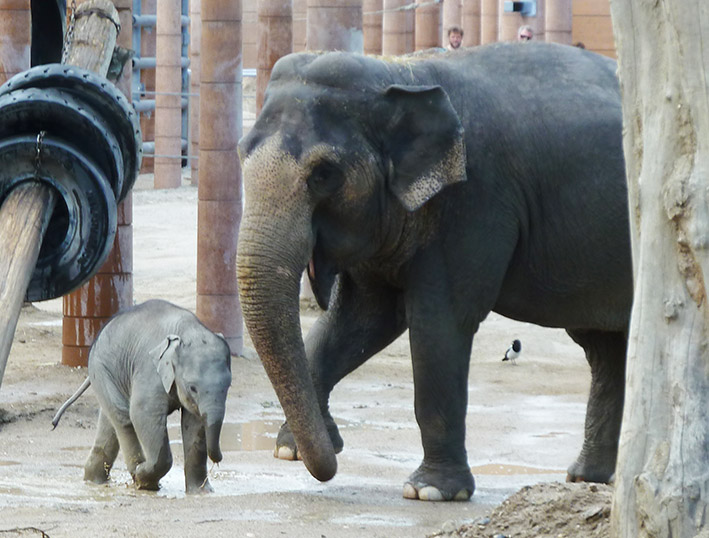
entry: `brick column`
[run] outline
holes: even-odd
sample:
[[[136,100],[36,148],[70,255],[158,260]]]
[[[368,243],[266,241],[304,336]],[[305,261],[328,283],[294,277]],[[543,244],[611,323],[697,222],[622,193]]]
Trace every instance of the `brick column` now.
[[[144,58],[156,58],[156,27],[144,27],[140,30],[141,34],[140,40],[141,48],[139,55]],[[149,141],[155,142],[155,113],[150,114],[140,114],[140,121],[141,129],[144,142]],[[140,80],[146,92],[155,92],[156,88],[155,83],[155,68],[147,68],[140,71]],[[141,12],[143,15],[156,14],[157,6],[157,0],[142,0],[141,5]],[[154,172],[154,161],[152,156],[147,156],[142,159],[141,173],[147,173]],[[154,93],[147,93],[144,99],[154,99]],[[128,48],[132,49],[132,45]]]
[[[258,49],[258,61],[256,87],[256,114],[261,111],[265,91],[270,78],[272,68],[278,59],[292,52],[292,0],[258,0],[258,24],[259,28]]]
[[[2,39],[0,43],[0,85],[14,75],[30,68],[31,56],[31,23],[30,0],[0,0],[0,35]]]
[[[63,297],[62,350],[62,364],[70,366],[87,366],[89,349],[99,331],[111,317],[120,310],[133,305],[133,282],[132,278],[133,262],[132,207],[132,195],[130,192],[125,200],[118,206],[117,221],[118,226],[111,253],[96,275],[79,289]],[[114,0],[114,4],[118,12],[122,30],[117,37],[117,45],[127,48],[132,47],[132,0]],[[123,69],[121,78],[116,82],[116,86],[130,99],[130,93],[132,72],[129,65]]]
[[[498,27],[499,23],[498,16],[498,8],[499,0],[481,0],[481,5],[480,9],[481,17],[481,45],[498,41],[499,32]]]
[[[242,68],[241,55],[242,5],[240,0],[202,0],[202,22],[200,106],[200,177],[198,192],[197,316],[212,330],[221,332],[228,341],[233,354],[240,354],[243,348],[243,324],[236,282],[236,247],[242,210],[240,165],[237,152],[237,145],[242,129]]]
[[[411,10],[399,11],[396,9],[408,4],[410,0],[383,0],[382,43],[382,54],[386,56],[394,56],[413,52],[415,44],[414,39],[414,30],[415,18],[414,14]]]
[[[362,16],[362,0],[308,0],[307,9],[306,45],[308,50],[336,50],[363,53]]]
[[[481,42],[481,0],[463,0],[462,11],[462,27],[464,31],[463,46],[466,47],[478,46]]]
[[[423,50],[440,46],[440,4],[429,4],[430,0],[417,0],[418,7],[415,11],[415,50]]]
[[[383,0],[363,0],[363,28],[364,50],[364,54],[379,55],[382,53],[382,22],[383,16],[381,12],[383,7]]]
[[[199,168],[199,162],[198,158],[199,152],[199,101],[201,58],[201,0],[190,0],[190,41],[189,46],[190,68],[189,124],[190,148],[190,153],[191,182],[194,186],[198,184]]]
[[[175,188],[181,186],[181,159],[176,157],[181,156],[182,115],[181,100],[182,80],[181,57],[182,42],[181,19],[182,0],[160,0],[157,5],[156,46],[155,148],[154,168],[155,172],[154,181],[155,188]]]
[[[306,50],[307,22],[307,0],[292,0],[292,16],[293,20],[292,35],[293,42],[292,49],[293,52],[300,52]]]
[[[545,31],[545,38],[547,42],[554,42],[568,45],[572,45],[572,0],[546,0]]]

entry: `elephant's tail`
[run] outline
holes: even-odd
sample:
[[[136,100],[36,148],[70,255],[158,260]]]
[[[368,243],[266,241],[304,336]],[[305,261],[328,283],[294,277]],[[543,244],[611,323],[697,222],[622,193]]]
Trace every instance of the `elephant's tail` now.
[[[59,409],[52,420],[53,430],[57,427],[61,417],[67,408],[75,402],[89,387],[91,383],[90,378],[87,377],[80,387],[76,391]]]

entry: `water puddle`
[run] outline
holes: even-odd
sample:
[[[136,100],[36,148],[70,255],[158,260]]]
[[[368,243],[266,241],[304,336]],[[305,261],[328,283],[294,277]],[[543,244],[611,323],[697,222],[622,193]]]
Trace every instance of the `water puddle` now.
[[[527,466],[510,464],[503,464],[492,463],[471,467],[472,475],[525,475],[548,474],[555,474],[565,472],[564,470],[539,468]]]
[[[242,423],[224,423],[221,431],[220,444],[222,451],[250,451],[273,450],[278,432],[282,423],[282,420],[258,420]],[[172,444],[181,444],[180,437],[180,425],[172,425],[168,427],[168,431]]]

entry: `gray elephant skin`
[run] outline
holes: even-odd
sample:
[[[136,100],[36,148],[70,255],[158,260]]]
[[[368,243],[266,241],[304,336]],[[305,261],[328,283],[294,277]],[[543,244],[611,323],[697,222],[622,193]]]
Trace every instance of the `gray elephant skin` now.
[[[224,338],[210,331],[189,311],[162,300],[151,300],[119,313],[110,320],[98,335],[90,350],[87,379],[74,395],[62,406],[53,419],[55,428],[63,412],[89,387],[93,387],[100,406],[96,438],[84,468],[84,480],[96,483],[106,483],[120,447],[129,470],[138,489],[157,490],[160,480],[173,466],[167,428],[167,415],[180,409],[186,492],[191,493],[211,492],[212,488],[208,481],[207,457],[218,464],[222,459],[219,441],[228,389],[231,383],[231,360],[229,348]]]
[[[336,455],[344,446],[328,407],[329,395],[336,383],[408,329],[415,387],[414,407],[423,445],[423,461],[404,485],[404,497],[428,500],[465,500],[474,493],[474,480],[467,460],[465,423],[472,342],[479,325],[492,310],[512,319],[565,329],[584,349],[593,374],[582,450],[569,469],[569,480],[608,481],[614,471],[623,402],[626,339],[632,298],[632,276],[619,90],[613,60],[571,46],[508,42],[451,53],[432,53],[385,59],[345,53],[299,53],[282,58],[274,67],[262,110],[252,130],[239,142],[246,202],[238,247],[238,278],[245,323],[284,409],[286,420],[277,440],[276,455],[288,459],[301,458],[314,477],[328,481],[337,471]],[[299,320],[299,276],[306,270],[323,313],[303,342]]]

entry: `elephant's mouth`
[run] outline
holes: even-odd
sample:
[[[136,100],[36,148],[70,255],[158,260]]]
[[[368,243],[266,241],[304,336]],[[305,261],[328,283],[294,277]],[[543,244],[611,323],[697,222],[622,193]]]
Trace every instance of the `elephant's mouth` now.
[[[321,241],[317,240],[310,260],[307,268],[307,272],[311,287],[319,307],[324,310],[327,310],[333,285],[338,271],[335,265],[325,255],[323,250]]]

